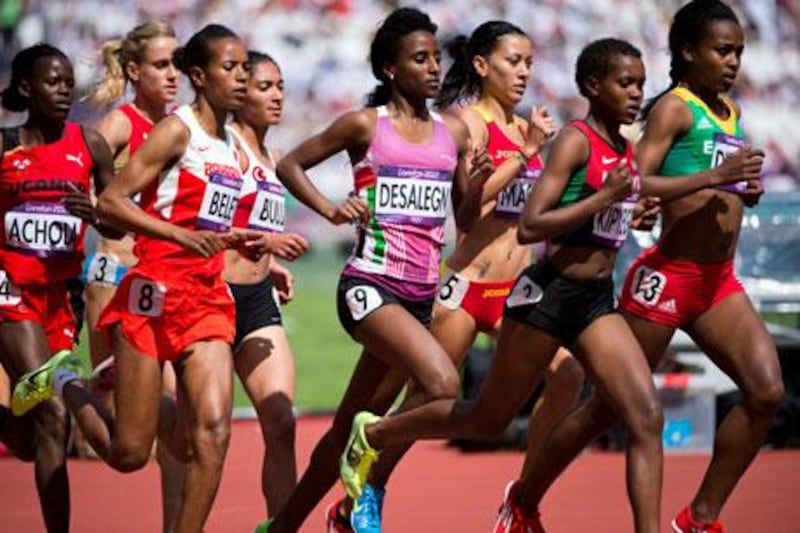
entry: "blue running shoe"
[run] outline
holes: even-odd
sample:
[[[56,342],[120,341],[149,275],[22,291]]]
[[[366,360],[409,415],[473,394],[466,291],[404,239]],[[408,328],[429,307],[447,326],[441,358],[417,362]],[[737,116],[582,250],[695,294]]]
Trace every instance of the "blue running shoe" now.
[[[360,497],[354,501],[353,507],[350,516],[350,522],[355,533],[381,533],[381,528],[382,510],[385,493],[385,488],[376,488],[366,482]]]

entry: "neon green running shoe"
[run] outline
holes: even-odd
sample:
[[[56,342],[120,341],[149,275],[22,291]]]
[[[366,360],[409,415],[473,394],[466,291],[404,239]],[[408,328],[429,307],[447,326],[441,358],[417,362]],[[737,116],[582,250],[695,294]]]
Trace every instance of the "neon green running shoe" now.
[[[268,519],[268,520],[257,525],[255,529],[254,528],[254,533],[268,533],[269,527],[272,523],[274,520],[274,518],[270,519]]]
[[[21,376],[14,388],[11,403],[12,413],[16,416],[22,416],[40,403],[50,399],[54,396],[53,381],[57,368],[73,372],[79,377],[82,372],[82,366],[80,360],[73,356],[70,350],[62,350],[53,355],[48,361],[38,368]]]
[[[367,411],[361,411],[354,417],[348,443],[340,460],[340,477],[348,495],[355,500],[361,496],[364,486],[367,482],[370,470],[379,457],[379,452],[370,446],[365,435],[365,426],[378,422],[381,418]]]

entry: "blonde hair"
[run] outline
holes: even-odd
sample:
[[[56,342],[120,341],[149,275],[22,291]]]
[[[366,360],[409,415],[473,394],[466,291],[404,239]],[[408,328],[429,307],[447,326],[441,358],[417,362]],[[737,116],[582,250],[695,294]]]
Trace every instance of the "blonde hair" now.
[[[153,20],[141,24],[132,29],[123,39],[110,40],[103,43],[99,53],[106,71],[103,77],[89,92],[86,98],[94,105],[99,106],[105,105],[120,98],[124,93],[128,77],[125,67],[129,61],[138,63],[142,60],[148,41],[158,37],[176,37],[174,29],[167,21]]]

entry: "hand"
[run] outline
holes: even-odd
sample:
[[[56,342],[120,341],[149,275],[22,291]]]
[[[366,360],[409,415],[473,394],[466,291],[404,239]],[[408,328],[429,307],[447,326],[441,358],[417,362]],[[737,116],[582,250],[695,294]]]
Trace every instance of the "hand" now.
[[[660,202],[660,197],[646,196],[639,199],[634,207],[633,218],[630,225],[631,229],[642,231],[650,231],[658,220],[658,216],[661,211]]]
[[[272,282],[278,293],[280,303],[283,305],[291,301],[294,295],[293,290],[294,278],[290,271],[278,263],[274,261],[273,262],[270,267],[269,275]]]
[[[469,180],[470,185],[482,187],[494,171],[494,168],[492,160],[484,146],[478,149],[473,151],[470,161]]]
[[[759,178],[752,180],[748,180],[746,191],[740,194],[740,195],[744,203],[747,207],[753,207],[758,204],[759,201],[764,192],[763,185]]]
[[[553,136],[557,130],[554,119],[550,116],[546,107],[542,106],[534,106],[531,112],[524,149],[526,154],[534,154],[538,152],[543,144]]]
[[[273,253],[279,257],[292,261],[296,259],[308,249],[309,243],[301,236],[293,232],[281,233],[271,233],[249,230],[237,230],[224,236],[225,243],[227,248],[234,249],[251,261],[259,261],[266,253]]]
[[[93,203],[89,194],[79,189],[74,183],[67,181],[67,186],[70,190],[64,198],[64,200],[67,210],[73,215],[91,224],[97,224],[98,220]]]
[[[342,203],[338,205],[333,213],[329,218],[330,222],[336,225],[340,225],[346,223],[354,223],[358,221],[366,224],[369,220],[369,210],[367,204],[352,191]]]
[[[607,195],[612,203],[623,200],[629,196],[634,190],[635,184],[635,178],[627,164],[627,158],[621,158],[616,167],[607,174],[599,191],[598,192]]]
[[[746,147],[738,150],[724,160],[716,169],[716,176],[719,184],[735,182],[746,180],[755,180],[759,179],[764,159],[764,151],[750,147]]]
[[[189,230],[182,228],[177,228],[179,230],[173,240],[185,249],[207,258],[212,257],[228,247],[225,235],[211,231],[203,230]]]

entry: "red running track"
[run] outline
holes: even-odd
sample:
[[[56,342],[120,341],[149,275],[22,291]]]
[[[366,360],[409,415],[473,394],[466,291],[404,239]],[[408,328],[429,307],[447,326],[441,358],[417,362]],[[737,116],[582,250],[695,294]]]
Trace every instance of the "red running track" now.
[[[518,472],[523,455],[514,452],[463,454],[445,446],[440,442],[427,442],[417,445],[397,471],[387,494],[384,527],[385,532],[489,532],[506,482]],[[73,509],[72,530],[79,533],[104,532],[155,532],[160,530],[160,504],[157,466],[152,462],[141,472],[121,476],[98,461],[71,461],[70,466]],[[624,487],[624,455],[592,452],[584,454],[563,476],[544,503],[542,514],[549,533],[631,531],[632,524]],[[765,532],[782,533],[800,532],[800,451],[765,451],[760,454],[727,505],[722,517],[732,533]],[[235,423],[222,484],[206,532],[249,532],[263,516],[259,477],[262,446],[257,422],[243,421]],[[0,459],[0,532],[43,532],[31,466],[10,458]],[[687,502],[698,485],[709,457],[668,455],[666,459],[663,506],[665,532],[674,513]],[[303,469],[314,444],[330,422],[329,418],[302,418],[298,425],[298,458]],[[337,486],[310,518],[302,531],[322,532],[322,507],[342,493]]]

